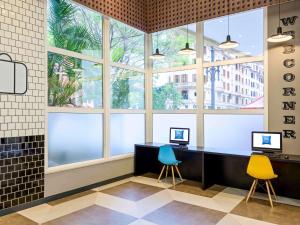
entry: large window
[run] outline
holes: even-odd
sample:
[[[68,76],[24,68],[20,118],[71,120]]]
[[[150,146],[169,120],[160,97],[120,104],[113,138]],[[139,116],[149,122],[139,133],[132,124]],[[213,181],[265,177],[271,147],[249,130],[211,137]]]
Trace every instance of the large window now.
[[[48,166],[52,167],[72,163],[90,160],[99,159],[103,157],[103,121],[101,114],[60,113],[48,113]]]
[[[251,149],[251,131],[264,131],[264,126],[263,115],[238,115],[206,114],[204,117],[204,141],[205,147],[211,147],[225,149],[231,149],[231,151],[239,150],[250,151]]]
[[[54,47],[76,52],[95,57],[100,58],[102,57],[102,16],[98,13],[93,12],[93,11],[72,2],[68,0],[48,0],[48,44]]]
[[[187,70],[185,71],[179,71],[163,73],[153,74],[153,109],[155,110],[194,109],[196,108],[196,70]]]
[[[232,40],[239,42],[239,47],[235,49],[231,50],[221,50],[218,46],[221,42],[225,41],[227,34],[227,16],[214,19],[210,20],[204,22],[204,61],[212,62],[253,56],[259,56],[263,55],[263,32],[264,30],[263,25],[264,21],[263,16],[263,9],[257,9],[259,10],[247,11],[249,12],[235,14],[230,16],[230,33]]]
[[[230,32],[232,39],[239,42],[239,47],[233,50],[222,50],[217,46],[226,39],[227,31],[227,16],[158,32],[154,34],[147,34],[116,20],[106,17],[71,0],[48,0],[47,54],[48,66],[48,125],[48,166],[52,168],[58,166],[92,160],[98,162],[129,156],[134,150],[134,144],[146,141],[169,143],[169,127],[188,127],[191,133],[190,145],[218,148],[242,149],[249,150],[252,130],[264,130],[264,84],[265,83],[263,50],[264,40],[264,18],[262,9],[254,10],[236,14],[230,16]],[[162,60],[151,60],[145,57],[152,54],[157,47],[166,57]],[[180,55],[179,50],[185,47],[187,41],[196,54]]]
[[[153,142],[160,143],[169,143],[169,132],[170,127],[179,127],[190,128],[190,145],[195,146],[197,145],[196,137],[197,137],[196,131],[197,131],[196,125],[197,123],[196,115],[194,114],[153,114]]]
[[[144,68],[144,33],[140,31],[122,23],[115,20],[111,20],[110,25],[110,41],[111,57],[111,61],[116,63],[120,63],[134,67],[140,68]]]
[[[142,73],[126,69],[116,67],[112,67],[111,70],[111,107],[115,109],[144,109],[144,74]]]
[[[48,106],[74,107],[97,108],[102,108],[102,65],[100,64],[80,59],[50,52],[48,52]]]
[[[126,154],[127,153],[132,153],[134,150],[134,144],[143,143],[145,140],[145,118],[144,114],[112,114],[110,123],[111,127],[110,131],[111,143],[111,156]]]
[[[256,63],[249,63],[220,66],[213,66],[204,69],[204,107],[207,109],[249,109],[264,108],[264,68],[262,62],[258,62]]]
[[[196,63],[196,54],[189,56],[177,54],[179,50],[184,48],[187,41],[187,26],[182,26],[184,27],[179,27],[163,31],[153,35],[153,53],[157,47],[158,47],[161,52],[165,55],[165,59],[160,61],[154,60],[153,65],[154,69],[164,68],[168,68],[187,65],[194,64]],[[196,37],[196,24],[191,24],[188,28],[188,40],[190,47],[195,49]]]

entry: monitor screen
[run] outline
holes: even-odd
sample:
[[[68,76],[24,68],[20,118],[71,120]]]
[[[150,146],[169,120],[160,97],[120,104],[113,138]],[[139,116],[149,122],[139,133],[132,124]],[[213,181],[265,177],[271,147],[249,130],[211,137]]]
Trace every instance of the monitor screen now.
[[[282,149],[282,133],[280,132],[252,132],[252,150],[273,151],[281,151]]]
[[[187,144],[189,144],[190,134],[190,129],[188,128],[172,128],[171,126],[170,131],[170,143]]]

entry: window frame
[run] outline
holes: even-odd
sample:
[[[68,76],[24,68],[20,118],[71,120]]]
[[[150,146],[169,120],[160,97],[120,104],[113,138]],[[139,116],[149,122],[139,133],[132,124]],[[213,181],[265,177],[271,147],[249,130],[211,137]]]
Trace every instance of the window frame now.
[[[167,68],[153,69],[152,60],[148,57],[152,55],[152,34],[144,33],[144,52],[145,58],[144,69],[137,68],[120,63],[111,62],[109,41],[110,37],[110,18],[102,14],[102,59],[75,52],[50,46],[47,42],[47,21],[45,18],[45,53],[52,52],[93,62],[102,64],[103,84],[102,92],[103,92],[102,109],[78,108],[54,107],[48,107],[48,88],[45,88],[45,102],[46,106],[45,113],[45,145],[45,170],[46,174],[52,173],[99,164],[122,159],[128,159],[133,157],[133,153],[114,156],[110,157],[110,120],[112,114],[145,114],[145,142],[153,142],[153,114],[195,114],[197,119],[197,146],[204,146],[204,114],[213,114],[264,115],[264,126],[267,131],[268,127],[268,76],[267,49],[266,39],[264,38],[264,55],[262,56],[234,59],[224,61],[208,62],[203,62],[204,41],[203,22],[196,22],[196,41],[195,45],[196,55],[196,64]],[[48,168],[48,113],[53,112],[88,113],[98,113],[103,114],[103,158]],[[204,109],[204,87],[203,70],[208,67],[220,65],[254,62],[263,61],[264,65],[264,108],[262,109]],[[196,100],[198,106],[194,109],[168,110],[153,110],[152,93],[153,84],[152,82],[153,74],[186,70],[196,70],[196,91],[197,95]],[[112,109],[110,105],[110,70],[111,66],[134,71],[144,73],[145,101],[145,109]],[[267,36],[266,30],[267,20],[266,8],[264,8],[264,37]],[[45,80],[45,85],[48,86],[48,74]],[[48,15],[47,7],[45,7],[45,15]],[[48,62],[47,61],[45,71],[47,71]],[[49,0],[45,1],[46,6]]]

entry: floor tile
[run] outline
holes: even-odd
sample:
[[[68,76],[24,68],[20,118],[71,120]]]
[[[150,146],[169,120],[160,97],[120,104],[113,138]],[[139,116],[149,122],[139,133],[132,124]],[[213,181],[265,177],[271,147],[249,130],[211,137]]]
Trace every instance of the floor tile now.
[[[157,178],[152,178],[141,176],[136,176],[138,177],[133,177],[132,180],[134,182],[140,183],[152,186],[163,188],[168,188],[173,186],[171,179],[170,182],[162,182],[164,181],[158,182]]]
[[[218,185],[214,185],[211,187],[205,190],[204,191],[201,187],[201,183],[199,182],[188,180],[187,180],[182,183],[176,185],[175,190],[178,191],[184,192],[197,195],[208,197],[213,197],[220,192],[226,188],[223,186]],[[173,189],[172,186],[171,188]]]
[[[249,201],[247,205],[245,200],[235,207],[230,213],[259,220],[277,224],[284,225],[295,225],[300,224],[300,207],[293,206],[285,204],[278,203],[274,202],[274,208],[271,208],[269,202],[265,200],[257,199],[251,199]]]
[[[36,225],[39,223],[36,223],[33,221],[19,214],[15,213],[16,214],[12,214],[5,216],[0,217],[0,225]]]
[[[175,201],[174,201],[158,209],[145,217],[144,219],[155,223],[159,225],[187,225],[214,225],[223,218],[226,214],[222,212],[217,211],[205,208],[184,203]]]
[[[100,192],[105,193],[111,195],[116,196],[130,200],[135,201],[137,201],[149,196],[162,190],[164,190],[161,188],[152,186],[134,182],[127,182],[127,183],[103,190]]]
[[[250,218],[240,216],[236,215],[228,214],[220,220],[216,225],[275,225],[274,223],[270,223],[258,220],[257,220]]]
[[[85,191],[80,193],[65,197],[66,198],[62,198],[57,200],[51,201],[46,204],[48,204],[52,206],[54,206],[65,202],[79,198],[87,195],[95,193],[95,191],[91,190],[87,190],[89,191]]]
[[[158,225],[156,224],[143,219],[139,219],[129,224],[130,225]]]
[[[95,206],[95,205],[70,214],[46,223],[42,225],[127,225],[136,220],[136,218],[99,206]]]
[[[88,207],[94,205],[97,197],[98,192],[94,192],[96,193],[91,194],[75,199],[66,202],[53,206],[46,204],[39,205],[19,212],[22,215],[36,222],[40,223],[44,223],[49,221],[63,216],[74,212]]]
[[[138,211],[136,206],[136,202],[123,198],[99,192],[96,199],[95,204],[96,204],[100,206],[114,210],[122,213],[136,217],[138,217]]]

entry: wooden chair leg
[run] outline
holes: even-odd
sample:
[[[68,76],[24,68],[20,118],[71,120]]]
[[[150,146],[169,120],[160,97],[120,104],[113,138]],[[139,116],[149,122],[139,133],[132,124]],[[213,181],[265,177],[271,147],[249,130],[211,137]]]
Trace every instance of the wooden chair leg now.
[[[269,199],[271,207],[273,208],[273,204],[270,191],[269,185],[267,181],[265,181],[267,189]]]
[[[168,174],[168,172],[169,166],[166,166],[166,171],[165,178],[167,178]]]
[[[173,182],[173,186],[175,189],[175,179],[173,166],[171,166],[172,174]]]
[[[258,179],[255,179],[255,183],[251,194],[251,198],[253,196],[256,190],[257,185],[258,183]]]
[[[160,182],[160,179],[164,171],[165,167],[165,165],[164,165],[158,178],[158,182]]]
[[[246,199],[246,203],[248,203],[248,201],[251,195],[256,181],[254,180],[252,184]]]
[[[277,201],[277,197],[271,182],[272,181],[268,180],[269,185],[273,194],[276,201]]]
[[[177,172],[181,180],[182,182],[183,180],[181,174],[179,171],[178,167],[176,165],[175,167]]]

